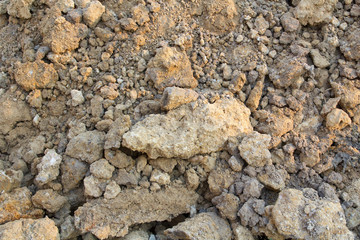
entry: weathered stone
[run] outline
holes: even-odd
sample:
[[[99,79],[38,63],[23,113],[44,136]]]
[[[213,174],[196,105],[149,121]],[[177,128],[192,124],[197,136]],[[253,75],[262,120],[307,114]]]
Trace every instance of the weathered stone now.
[[[98,199],[89,201],[75,211],[75,226],[83,232],[90,232],[100,239],[104,239],[108,237],[121,237],[126,235],[130,226],[143,223],[168,220],[180,214],[187,213],[190,211],[190,206],[195,204],[199,196],[196,192],[188,190],[185,186],[172,185],[162,190],[155,192],[150,192],[146,189],[132,190],[129,189],[121,192],[113,199]]]
[[[156,159],[151,159],[149,162],[152,167],[160,169],[164,171],[164,172],[171,173],[176,165],[177,165],[177,163],[176,159],[160,158]]]
[[[321,112],[322,115],[326,115],[327,114],[334,109],[335,109],[341,98],[339,97],[335,98],[331,98],[324,104],[322,109]]]
[[[238,212],[238,216],[240,217],[241,223],[244,226],[254,227],[261,224],[264,220],[262,216],[264,215],[265,211],[265,204],[264,200],[255,199],[251,198],[246,202],[244,204],[240,209]]]
[[[271,215],[278,232],[287,238],[306,239],[317,239],[321,240],[336,239],[341,239],[345,240],[354,239],[353,233],[349,231],[346,225],[345,214],[339,202],[334,202],[327,199],[322,199],[317,196],[317,192],[312,189],[305,189],[302,191],[294,189],[286,189],[281,192],[272,210]]]
[[[246,102],[246,106],[252,111],[254,111],[258,108],[262,94],[263,88],[264,88],[264,84],[263,80],[261,80],[257,82],[253,89],[252,89]]]
[[[261,192],[264,187],[256,178],[251,178],[251,179],[244,181],[246,182],[241,184],[243,189],[241,194],[240,199],[242,202],[246,202],[248,200],[252,198],[259,198],[261,194]],[[238,184],[238,183],[239,182],[235,183]]]
[[[100,2],[96,0],[92,0],[86,7],[87,8],[83,9],[83,19],[84,21],[89,27],[94,28],[97,24],[100,21],[101,17],[105,11],[105,6],[103,6]]]
[[[194,91],[190,89],[186,89],[175,87],[166,87],[164,91],[161,101],[162,108],[166,110],[170,110],[187,103],[189,103],[196,100],[197,99],[199,95]]]
[[[280,191],[284,189],[285,187],[285,182],[289,176],[286,170],[282,169],[277,169],[272,165],[270,165],[265,167],[264,171],[260,173],[257,177],[259,181],[267,187],[271,189],[276,191]]]
[[[252,127],[249,120],[250,111],[241,103],[234,99],[223,99],[217,101],[213,104],[203,104],[197,107],[193,110],[190,105],[185,105],[169,112],[165,115],[151,115],[134,125],[131,130],[123,135],[123,146],[127,147],[133,150],[147,153],[149,157],[154,159],[160,157],[173,158],[175,157],[187,159],[197,154],[204,154],[218,151],[222,148],[229,137],[246,134],[252,131]]]
[[[144,5],[140,4],[132,8],[132,17],[136,23],[140,26],[141,26],[150,21],[149,12],[149,10]]]
[[[37,165],[38,173],[35,179],[35,182],[41,186],[50,182],[56,179],[59,174],[59,170],[62,159],[61,155],[57,154],[55,150],[51,149],[46,151],[45,150],[45,155],[42,159],[40,163]]]
[[[210,239],[217,240],[231,240],[231,229],[227,221],[221,218],[215,213],[211,212],[201,213],[192,218],[190,218],[171,228],[166,230],[165,233],[166,236],[172,239],[177,239],[206,240]]]
[[[61,13],[56,12],[49,14],[50,16],[43,21],[43,25],[41,29],[41,33],[43,38],[43,43],[51,49],[51,51],[57,54],[63,53],[67,51],[71,51],[77,49],[79,45],[80,40],[84,38],[87,34],[88,28],[83,24],[78,23],[74,24],[71,23],[61,16]]]
[[[342,45],[341,43],[340,49],[341,51],[344,55],[347,60],[354,60],[356,61],[360,59],[360,30],[357,25],[357,27],[350,29],[347,31],[345,31],[349,34],[345,34],[345,40]]]
[[[22,219],[7,223],[0,226],[0,240],[8,240],[12,239],[21,240],[28,240],[32,239],[41,240],[59,240],[60,236],[57,228],[54,221],[46,217],[41,219],[33,220],[35,219]]]
[[[241,172],[242,169],[244,164],[244,161],[234,156],[231,156],[228,161],[228,163],[231,169],[236,172]]]
[[[215,169],[210,172],[208,179],[209,190],[214,194],[216,195],[220,195],[224,189],[226,189],[230,187],[234,182],[235,181],[234,176],[229,169],[224,169],[218,168],[220,169]]]
[[[300,26],[300,25],[299,21],[295,18],[293,16],[291,12],[286,12],[281,18],[281,23],[285,31],[290,32],[294,32],[298,30]]]
[[[20,170],[17,171],[12,169],[7,169],[5,170],[0,170],[0,193],[5,192],[9,192],[14,189],[20,187],[22,179],[23,179],[23,172]]]
[[[238,223],[234,223],[231,225],[233,230],[234,240],[255,240],[253,235],[251,234],[250,230],[249,230],[245,227]]]
[[[84,178],[84,184],[85,192],[84,190],[85,195],[97,198],[98,197],[100,197],[103,193],[105,189],[106,184],[106,180],[97,178],[92,175],[91,175]]]
[[[360,225],[360,210],[358,206],[360,206],[360,180],[358,179],[359,180],[354,180],[350,185],[345,188],[341,196],[345,200],[343,201],[351,202],[354,204],[350,207],[345,208],[345,213],[347,222],[347,226],[351,229],[353,229]]]
[[[11,16],[18,18],[24,19],[28,19],[31,18],[31,14],[30,9],[32,5],[35,0],[11,0],[7,6],[7,13]]]
[[[196,172],[193,168],[190,168],[190,169],[186,171],[184,175],[185,179],[188,189],[192,190],[196,190],[198,188],[200,181],[199,177]]]
[[[114,151],[112,150],[105,150],[105,158],[114,166],[120,169],[125,168],[129,166],[134,164],[134,160],[129,156],[119,150]]]
[[[170,175],[161,171],[162,170],[154,169],[152,172],[150,179],[150,181],[155,182],[156,182],[160,185],[166,185],[170,183]]]
[[[241,91],[241,90],[246,82],[247,81],[246,76],[244,73],[239,73],[232,79],[229,85],[229,89],[230,91],[235,93]]]
[[[109,163],[106,159],[101,159],[95,162],[90,165],[90,171],[94,176],[98,178],[109,179],[111,178],[115,169],[115,167],[110,164]]]
[[[88,163],[92,163],[102,158],[103,156],[103,149],[105,136],[104,132],[94,131],[88,131],[80,134],[71,139],[67,146],[65,153],[69,156],[84,161]]]
[[[85,176],[87,171],[88,171],[88,165],[85,163],[73,158],[66,157],[65,156],[62,164],[61,167],[61,182],[63,186],[63,192],[67,192],[79,186],[79,184]]]
[[[345,80],[341,83],[332,82],[331,85],[336,97],[340,97],[340,104],[343,108],[344,109],[349,109],[354,108],[358,105],[360,104],[360,90],[356,87],[352,81],[349,80]]]
[[[347,126],[351,124],[351,120],[349,116],[348,116],[346,112],[340,109],[334,108],[331,112],[327,114],[326,119],[326,127],[330,129],[330,130],[334,130],[336,129],[340,130]]]
[[[234,221],[237,217],[237,213],[239,209],[239,198],[234,195],[230,193],[222,193],[222,194],[212,199],[212,202],[216,207],[219,211],[221,216],[230,220],[230,221]]]
[[[257,131],[268,134],[274,137],[275,136],[281,136],[290,131],[294,128],[294,123],[292,119],[280,113],[272,113],[266,118],[261,120],[256,127]]]
[[[294,13],[295,17],[299,20],[302,25],[314,25],[323,23],[328,22],[332,19],[332,13],[338,0],[319,1],[315,0],[301,0],[297,6],[296,7]]]
[[[85,100],[81,91],[77,90],[71,90],[72,104],[72,106],[77,106],[83,103]]]
[[[25,102],[15,98],[11,93],[12,92],[8,91],[7,92],[1,95],[0,96],[0,126],[1,126],[0,130],[0,134],[6,134],[11,130],[13,129],[17,122],[24,121],[29,121],[32,119],[30,114],[30,110],[26,103]]]
[[[167,47],[163,47],[157,51],[157,55],[149,61],[147,69],[145,79],[153,80],[155,87],[161,91],[166,87],[171,87],[173,86],[189,88],[195,88],[198,84],[196,80],[193,75],[190,62],[186,55],[186,53],[177,51],[176,48]]]
[[[104,198],[108,199],[112,199],[116,197],[121,191],[121,189],[119,185],[114,181],[110,181],[109,184],[107,184],[104,195]]]
[[[319,68],[328,68],[326,67],[330,66],[330,62],[323,56],[321,55],[319,50],[317,49],[312,49],[310,52],[310,54],[314,63],[315,66]]]
[[[271,159],[271,155],[269,150],[268,149],[270,145],[271,137],[270,135],[262,134],[261,134],[257,132],[253,132],[245,137],[240,144],[238,149],[242,158],[251,166],[257,167],[261,167],[268,163]]]
[[[269,76],[271,80],[277,88],[286,88],[290,86],[300,77],[306,72],[305,68],[306,59],[304,58],[295,57],[291,56],[287,56],[289,57],[285,57],[278,60],[274,68],[270,69],[270,73]]]
[[[119,169],[117,173],[118,176],[117,176],[115,180],[118,185],[131,186],[137,186],[138,184],[139,179],[139,175],[134,174],[136,173],[126,171],[125,169]]]
[[[66,217],[65,221],[61,224],[60,229],[60,239],[65,239],[63,240],[71,239],[75,238],[80,235],[80,233],[75,227],[74,222],[74,218],[73,216],[70,216]]]
[[[14,76],[17,83],[18,84],[27,91],[33,90],[37,88],[54,88],[55,84],[58,79],[58,75],[52,64],[48,64],[40,60],[36,60],[35,62],[17,63],[15,69]]]
[[[67,202],[67,198],[63,196],[62,196],[53,190],[52,189],[48,189],[44,190],[38,190],[34,196],[32,196],[32,201],[35,207],[46,209],[49,213],[54,213],[60,210],[60,208],[64,206]]]
[[[117,148],[119,148],[121,144],[123,134],[129,130],[131,125],[130,116],[128,115],[122,115],[114,121],[105,137],[105,140],[104,149]]]
[[[135,230],[131,232],[124,237],[120,239],[122,240],[148,240],[152,238],[149,238],[149,233],[143,230]]]
[[[35,208],[31,200],[31,192],[25,187],[13,190],[11,193],[2,193],[0,196],[0,224],[4,224],[4,223],[20,219],[21,218],[41,218],[43,215],[43,210]]]

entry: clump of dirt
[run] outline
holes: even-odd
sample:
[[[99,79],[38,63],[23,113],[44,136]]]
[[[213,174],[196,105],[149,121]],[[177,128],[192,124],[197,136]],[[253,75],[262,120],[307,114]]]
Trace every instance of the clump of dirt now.
[[[281,1],[219,0],[0,0],[0,212],[0,240],[15,239],[122,239],[126,240],[207,239],[360,239],[359,182],[360,158],[360,0],[332,0],[328,1],[300,0]]]

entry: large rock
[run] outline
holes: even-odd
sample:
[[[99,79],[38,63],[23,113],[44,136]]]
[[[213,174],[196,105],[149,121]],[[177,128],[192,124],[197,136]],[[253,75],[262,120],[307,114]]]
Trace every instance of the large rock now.
[[[306,59],[304,58],[295,57],[291,56],[286,56],[288,57],[281,58],[278,60],[276,64],[274,69],[270,69],[270,73],[269,76],[275,87],[280,88],[286,88],[290,86],[301,76],[306,72],[305,67]]]
[[[250,110],[240,102],[234,99],[221,99],[212,104],[205,104],[199,103],[199,106],[194,109],[189,105],[185,105],[169,112],[165,115],[156,114],[150,116],[134,125],[131,130],[123,135],[123,140],[122,145],[133,150],[147,153],[149,157],[154,159],[159,157],[187,159],[197,154],[205,154],[218,151],[223,147],[228,138],[249,133],[253,130],[249,120]]]
[[[43,216],[43,211],[40,209],[36,209],[32,203],[31,198],[31,192],[25,187],[13,190],[11,193],[2,193],[0,196],[0,224],[4,224],[4,223],[20,219],[21,218],[39,218]]]
[[[67,146],[66,150],[66,154],[71,157],[84,161],[88,163],[92,163],[102,158],[103,157],[103,153],[105,134],[102,132],[96,131],[88,131],[80,134],[71,139]]]
[[[53,190],[51,189],[44,189],[46,190],[41,190],[37,191],[35,195],[32,198],[33,204],[37,207],[45,209],[51,213],[54,213],[60,210],[60,208],[64,206],[67,202],[67,198],[63,196],[62,196]]]
[[[333,240],[349,240],[354,239],[354,235],[346,226],[346,222],[345,215],[340,203],[318,197],[317,192],[312,189],[305,189],[302,191],[294,189],[286,189],[281,192],[271,212],[273,222],[278,232],[287,238],[304,239]]]
[[[7,6],[7,13],[11,16],[23,19],[27,19],[31,18],[31,14],[30,9],[32,5],[35,0],[11,0]]]
[[[201,213],[192,218],[190,218],[169,229],[165,230],[165,235],[171,239],[178,239],[201,240],[206,240],[210,239],[215,240],[230,240],[232,235],[231,233],[231,229],[227,221],[223,219],[213,212],[208,212],[204,213]]]
[[[39,88],[54,88],[55,84],[58,79],[58,75],[52,64],[48,64],[40,60],[34,62],[18,63],[16,66],[14,74],[16,82],[23,88],[27,91],[33,90]]]
[[[295,17],[299,20],[302,25],[314,25],[319,24],[330,21],[332,17],[332,13],[338,0],[329,0],[325,1],[311,0],[301,0],[299,4],[296,7],[294,13]]]
[[[345,34],[345,41],[341,44],[340,49],[344,55],[347,60],[354,60],[356,61],[360,59],[360,30],[358,26],[357,28],[346,31],[350,34]]]
[[[127,235],[130,225],[138,224],[156,221],[162,221],[169,220],[174,217],[190,211],[190,206],[195,204],[199,196],[196,192],[190,191],[184,186],[172,185],[156,192],[150,192],[146,189],[132,190],[129,189],[121,192],[113,199],[98,199],[89,201],[75,211],[75,226],[83,232],[90,232],[100,239],[104,239],[110,237],[121,237]]]
[[[360,91],[355,85],[353,81],[347,80],[345,80],[340,83],[332,82],[331,85],[332,89],[334,92],[336,97],[340,97],[340,104],[343,109],[349,109],[354,108],[358,105],[360,104]]]
[[[179,52],[174,48],[168,47],[164,47],[156,51],[157,53],[154,58],[151,59],[148,65],[145,78],[154,81],[155,87],[161,91],[166,87],[171,87],[173,86],[189,88],[194,88],[198,85],[197,81],[193,76],[193,72],[191,68],[191,64],[185,52]]]
[[[17,122],[28,121],[32,119],[31,117],[30,110],[27,104],[19,99],[17,99],[9,91],[0,96],[0,130],[0,134],[6,134],[11,130],[13,129]]]
[[[162,108],[166,110],[170,110],[175,108],[181,105],[194,101],[198,98],[199,95],[194,91],[190,89],[186,89],[175,87],[167,87],[164,91],[161,101]]]
[[[46,217],[41,219],[33,220],[35,219],[22,219],[7,223],[0,226],[0,240],[32,240],[59,240],[60,238],[58,229],[55,225],[54,221]]]

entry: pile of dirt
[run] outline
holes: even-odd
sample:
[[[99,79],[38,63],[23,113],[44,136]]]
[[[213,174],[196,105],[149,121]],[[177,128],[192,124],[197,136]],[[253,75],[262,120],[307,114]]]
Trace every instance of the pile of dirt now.
[[[0,0],[0,240],[17,239],[118,239],[127,240],[216,239],[220,240],[261,239],[283,240],[287,239],[346,240],[360,239],[360,57],[360,0],[258,0]]]

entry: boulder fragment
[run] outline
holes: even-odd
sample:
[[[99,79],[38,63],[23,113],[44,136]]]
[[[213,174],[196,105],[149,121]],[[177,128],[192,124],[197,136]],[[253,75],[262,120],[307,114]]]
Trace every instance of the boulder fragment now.
[[[38,190],[34,196],[32,196],[32,201],[35,207],[41,208],[45,209],[51,213],[55,213],[56,212],[67,203],[67,198],[63,196],[62,196],[53,190],[51,189],[47,189],[43,190]]]
[[[73,158],[65,157],[63,162],[61,166],[61,171],[62,173],[61,178],[61,182],[63,186],[63,190],[65,193],[71,190],[76,188],[85,176],[87,171],[88,171],[88,165],[85,163],[79,160]]]
[[[223,99],[217,101],[213,104],[202,104],[193,110],[190,105],[185,105],[171,111],[164,115],[157,114],[149,116],[142,121],[135,124],[130,131],[124,134],[122,145],[133,150],[147,153],[149,157],[154,159],[159,157],[174,158],[182,158],[187,159],[197,154],[204,154],[214,152],[221,149],[229,137],[246,134],[252,131],[252,127],[249,120],[250,111],[241,103],[234,99]]]
[[[55,84],[58,79],[58,75],[52,64],[48,64],[40,60],[36,60],[35,62],[17,63],[15,69],[14,76],[17,83],[18,84],[27,91],[33,90],[37,88],[54,88]]]
[[[35,0],[11,0],[7,6],[7,13],[11,16],[18,18],[25,19],[29,19],[31,18],[31,14],[30,10],[31,6]]]
[[[37,166],[38,172],[38,174],[35,179],[36,183],[40,185],[41,186],[50,182],[56,179],[59,174],[59,169],[62,159],[61,155],[57,154],[55,150],[51,149],[52,150],[47,150],[47,151],[41,161]]]
[[[161,91],[166,87],[170,87],[174,86],[188,88],[194,88],[198,85],[197,81],[193,76],[191,65],[186,53],[177,51],[176,48],[167,47],[163,47],[157,51],[157,55],[149,61],[148,66],[146,73],[145,80],[152,80],[154,83],[156,88]]]
[[[83,9],[83,19],[86,24],[91,28],[94,28],[97,24],[100,21],[101,17],[105,11],[105,6],[104,6],[97,0],[93,0],[89,3],[88,3],[85,9]]]
[[[330,21],[332,17],[332,13],[338,0],[319,1],[315,0],[301,0],[297,6],[296,7],[294,13],[295,17],[299,20],[302,25],[315,25],[328,22]]]
[[[326,119],[326,127],[330,129],[330,130],[334,130],[336,129],[340,130],[347,126],[351,124],[351,120],[347,113],[344,111],[340,109],[334,108],[331,112],[327,114]]]
[[[11,239],[22,240],[28,240],[32,239],[41,240],[59,240],[60,238],[59,232],[56,226],[54,221],[46,217],[47,218],[36,219],[38,220],[30,219],[22,219],[7,223],[0,226],[0,240],[7,240]]]
[[[262,167],[266,164],[271,160],[271,154],[269,150],[268,149],[270,145],[271,137],[270,135],[265,134],[261,134],[257,132],[253,132],[245,137],[240,144],[238,148],[241,156],[250,166],[258,167]]]
[[[20,170],[7,169],[5,170],[0,170],[0,192],[8,192],[12,190],[13,189],[20,187],[21,182],[23,178],[23,172]]]
[[[216,213],[210,212],[201,213],[192,218],[190,218],[171,228],[166,230],[165,233],[166,236],[172,239],[177,239],[206,240],[210,239],[217,240],[231,240],[231,229],[227,221],[218,216]]]
[[[355,29],[350,29],[352,30],[346,31],[350,34],[346,34],[345,36],[345,40],[342,45],[341,43],[340,49],[341,51],[344,55],[347,60],[354,60],[356,61],[360,59],[360,30],[357,26]]]
[[[194,91],[190,89],[186,89],[175,87],[166,87],[164,91],[161,101],[162,108],[166,110],[170,110],[187,103],[194,101],[198,98],[198,94]]]
[[[196,192],[190,191],[184,186],[174,184],[156,192],[150,192],[146,189],[133,190],[129,189],[121,192],[113,199],[97,199],[89,201],[75,211],[75,226],[83,232],[90,232],[100,239],[104,239],[110,237],[120,237],[124,236],[128,233],[129,227],[135,224],[147,223],[147,222],[168,220],[180,214],[187,213],[190,211],[190,206],[195,204],[199,196]]]

